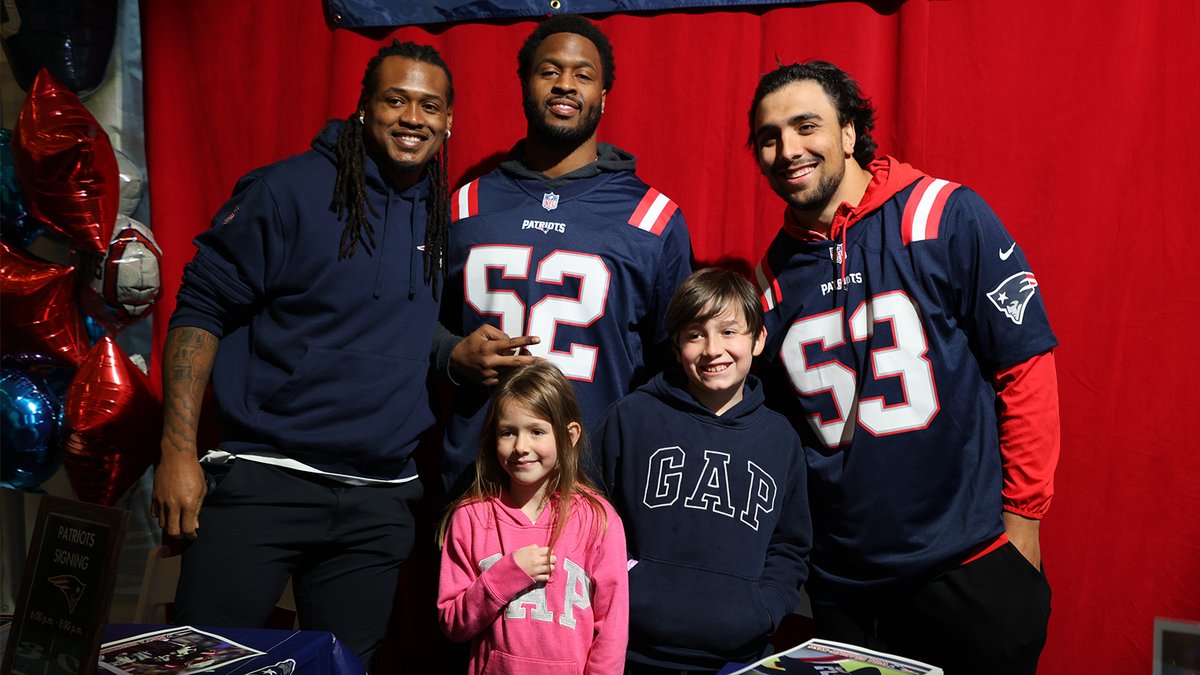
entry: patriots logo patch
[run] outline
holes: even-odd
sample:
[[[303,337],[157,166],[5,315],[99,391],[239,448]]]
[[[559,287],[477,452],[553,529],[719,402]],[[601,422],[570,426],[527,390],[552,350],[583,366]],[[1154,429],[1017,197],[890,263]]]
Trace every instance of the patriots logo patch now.
[[[560,196],[552,192],[548,192],[543,195],[542,206],[546,211],[551,211],[557,208]]]
[[[76,577],[72,575],[57,575],[46,578],[48,581],[60,589],[66,597],[69,613],[74,613],[77,605],[86,587],[84,583]]]
[[[987,294],[988,298],[998,310],[1006,314],[1014,324],[1021,325],[1026,307],[1035,293],[1038,283],[1033,273],[1027,271],[1023,271],[1012,275],[999,284],[995,289]]]

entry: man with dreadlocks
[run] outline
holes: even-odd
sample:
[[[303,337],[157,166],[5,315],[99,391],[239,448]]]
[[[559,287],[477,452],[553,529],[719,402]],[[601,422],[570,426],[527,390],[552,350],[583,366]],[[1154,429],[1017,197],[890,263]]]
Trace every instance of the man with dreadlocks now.
[[[509,335],[537,339],[527,350],[556,364],[576,386],[586,429],[593,427],[607,406],[638,386],[670,359],[663,316],[675,288],[691,269],[691,246],[684,218],[674,202],[636,177],[636,160],[632,154],[597,140],[597,129],[615,78],[613,52],[607,37],[593,24],[578,16],[558,15],[538,25],[518,52],[518,69],[528,132],[496,170],[460,188],[453,196],[449,254],[449,280],[442,321],[452,330],[475,333],[455,347],[449,364],[456,375],[474,372],[462,365],[481,345],[494,346]],[[468,383],[459,390],[445,440],[442,479],[450,499],[470,481],[487,395],[485,388]]]
[[[215,626],[262,626],[291,576],[302,628],[331,631],[368,663],[386,632],[400,565],[413,546],[414,520],[409,507],[423,492],[410,455],[433,418],[426,391],[429,351],[413,345],[432,345],[449,226],[444,145],[452,123],[453,89],[449,70],[435,48],[393,41],[369,61],[356,110],[346,121],[331,121],[313,141],[312,150],[253,171],[241,179],[209,229],[195,240],[199,251],[187,266],[164,350],[164,431],[152,507],[166,535],[187,537],[175,606],[177,622]],[[219,447],[197,460],[197,417],[210,373],[221,436]]]

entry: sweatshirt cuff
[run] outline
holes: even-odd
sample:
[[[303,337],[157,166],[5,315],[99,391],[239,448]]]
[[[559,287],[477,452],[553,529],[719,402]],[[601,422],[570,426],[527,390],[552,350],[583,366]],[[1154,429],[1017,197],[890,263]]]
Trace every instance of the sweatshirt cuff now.
[[[799,593],[784,593],[778,587],[769,584],[760,587],[761,598],[771,620],[773,630],[778,628],[784,617],[791,613],[799,603],[800,599]]]
[[[533,586],[534,580],[516,563],[514,554],[509,553],[483,572],[481,577],[489,593],[502,604],[506,605],[523,592]]]
[[[450,368],[451,356],[454,348],[464,339],[448,330],[440,321],[435,324],[435,331],[431,351],[431,358],[436,373],[458,387],[461,383],[454,378]]]

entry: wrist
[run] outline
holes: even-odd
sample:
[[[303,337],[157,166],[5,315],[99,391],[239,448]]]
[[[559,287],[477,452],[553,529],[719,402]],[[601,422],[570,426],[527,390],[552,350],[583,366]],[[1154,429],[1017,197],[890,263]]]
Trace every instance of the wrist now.
[[[197,463],[199,462],[198,453],[194,444],[183,446],[164,441],[161,445],[160,463],[175,465]]]

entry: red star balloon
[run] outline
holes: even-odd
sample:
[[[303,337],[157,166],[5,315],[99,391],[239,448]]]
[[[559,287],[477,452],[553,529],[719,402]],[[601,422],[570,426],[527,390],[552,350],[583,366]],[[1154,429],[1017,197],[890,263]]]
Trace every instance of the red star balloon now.
[[[16,170],[31,214],[64,234],[83,250],[102,255],[106,251],[120,203],[120,181],[117,160],[107,134],[76,95],[43,69],[39,73],[19,113],[12,145]]]
[[[161,406],[152,392],[148,378],[116,344],[110,336],[103,336],[89,351],[67,390],[63,408],[63,433],[65,440],[62,454],[64,470],[79,500],[107,506],[113,506],[152,464],[158,455],[162,424]]]
[[[77,305],[73,267],[58,265],[19,251],[0,241],[0,303],[3,307],[0,317],[0,341],[6,355],[30,354],[46,356],[61,364],[73,366],[79,363],[88,349],[88,343]]]

